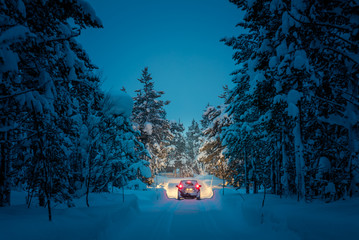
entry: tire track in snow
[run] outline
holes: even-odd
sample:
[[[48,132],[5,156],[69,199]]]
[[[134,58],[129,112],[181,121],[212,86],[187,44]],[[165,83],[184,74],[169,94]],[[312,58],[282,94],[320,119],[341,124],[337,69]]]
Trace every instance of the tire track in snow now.
[[[153,228],[153,230],[150,235],[151,235],[150,239],[154,239],[155,240],[165,238],[163,239],[168,239],[168,238],[170,234],[170,229],[173,216],[174,212],[177,209],[179,202],[169,200],[166,207],[166,210],[161,213]],[[158,206],[159,209],[164,207],[162,206]]]
[[[212,213],[213,209],[209,209],[208,206],[210,204],[210,200],[205,200],[205,202],[203,201],[201,201],[200,206],[199,204],[201,210],[202,216],[205,223],[208,231],[210,232],[214,231],[215,232],[221,232],[222,230],[218,227],[218,223],[215,219]]]

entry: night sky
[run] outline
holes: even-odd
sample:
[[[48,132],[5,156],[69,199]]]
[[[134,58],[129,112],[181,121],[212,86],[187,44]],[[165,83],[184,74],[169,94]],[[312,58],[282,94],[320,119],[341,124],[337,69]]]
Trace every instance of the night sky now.
[[[131,96],[135,95],[134,90],[142,88],[137,79],[141,77],[141,71],[147,65],[155,83],[155,89],[165,91],[162,99],[172,101],[166,108],[168,120],[179,120],[188,127],[193,118],[199,121],[207,104],[216,105],[223,103],[218,97],[223,91],[222,85],[231,85],[231,78],[230,73],[236,68],[232,59],[233,50],[218,40],[224,37],[238,35],[240,30],[234,26],[241,20],[241,11],[226,0],[186,0],[182,1],[164,0],[133,0],[129,1],[117,0],[89,0],[97,15],[103,21],[104,29],[90,29],[83,31],[79,38],[80,42],[89,54],[92,60],[99,68],[104,81],[103,89],[115,95],[123,86]]]

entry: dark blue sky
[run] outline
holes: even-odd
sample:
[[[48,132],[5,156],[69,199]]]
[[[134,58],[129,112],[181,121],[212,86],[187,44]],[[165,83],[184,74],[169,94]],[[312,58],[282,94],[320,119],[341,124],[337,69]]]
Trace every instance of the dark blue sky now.
[[[168,120],[181,120],[187,127],[193,118],[199,121],[208,102],[214,106],[223,102],[217,97],[222,93],[222,85],[231,85],[231,78],[230,74],[235,68],[232,58],[233,50],[218,40],[226,36],[238,35],[239,31],[235,26],[240,20],[242,12],[226,0],[185,0],[181,1],[167,0],[88,0],[104,24],[104,29],[85,30],[79,38],[80,42],[89,54],[94,63],[100,67],[104,81],[103,89],[108,90],[115,94],[124,86],[130,95],[134,96],[134,90],[142,88],[137,79],[141,77],[141,70],[147,66],[155,82],[155,89],[165,91],[164,99],[172,102],[166,107]]]

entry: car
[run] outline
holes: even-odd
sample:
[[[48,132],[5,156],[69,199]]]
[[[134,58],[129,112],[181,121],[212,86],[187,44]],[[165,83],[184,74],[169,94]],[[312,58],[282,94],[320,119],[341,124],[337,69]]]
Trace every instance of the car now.
[[[198,180],[181,180],[179,184],[175,186],[179,189],[178,190],[177,199],[179,200],[182,198],[195,198],[198,200],[200,200],[200,191],[201,185],[196,181]]]

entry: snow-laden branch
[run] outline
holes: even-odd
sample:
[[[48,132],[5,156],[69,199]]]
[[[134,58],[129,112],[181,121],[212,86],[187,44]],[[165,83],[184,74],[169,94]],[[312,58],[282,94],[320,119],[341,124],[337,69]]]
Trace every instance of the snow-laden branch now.
[[[354,54],[348,54],[343,52],[330,47],[324,47],[326,48],[322,48],[325,49],[330,50],[345,57],[356,64],[357,65],[359,65],[359,61],[353,58],[355,57]],[[359,58],[357,55],[356,57],[359,59]],[[352,56],[349,55],[354,55]]]
[[[331,104],[336,106],[340,108],[343,108],[343,106],[339,104],[334,102],[327,99],[322,98],[317,96],[313,96],[311,97],[316,98],[320,100]]]
[[[28,93],[28,92],[32,92],[40,89],[45,85],[50,82],[50,80],[45,82],[39,86],[35,88],[30,89],[19,92],[9,95],[0,96],[0,101],[3,100],[15,97],[16,96]]]
[[[311,22],[307,22],[300,20],[297,18],[293,16],[294,15],[290,13],[290,11],[286,10],[288,11],[286,11],[291,18],[296,21],[304,25],[314,25],[321,26],[325,27],[338,29],[349,33],[352,32],[352,29],[346,28],[339,26],[330,24],[320,23],[316,22],[316,23]]]
[[[355,105],[358,105],[359,107],[359,96],[356,96],[351,93],[348,92],[340,89],[339,88],[335,88],[332,90],[339,92],[343,98],[349,102],[350,102]]]
[[[37,39],[37,44],[42,44],[52,42],[56,42],[69,40],[71,39],[79,36],[81,32],[79,29],[75,29],[77,30],[76,32],[72,31],[71,35],[68,36],[56,37],[51,38],[43,39],[39,41]]]
[[[359,48],[359,45],[355,43],[353,43],[353,42],[346,39],[333,32],[330,32],[328,33],[334,36],[348,44],[354,47]]]

